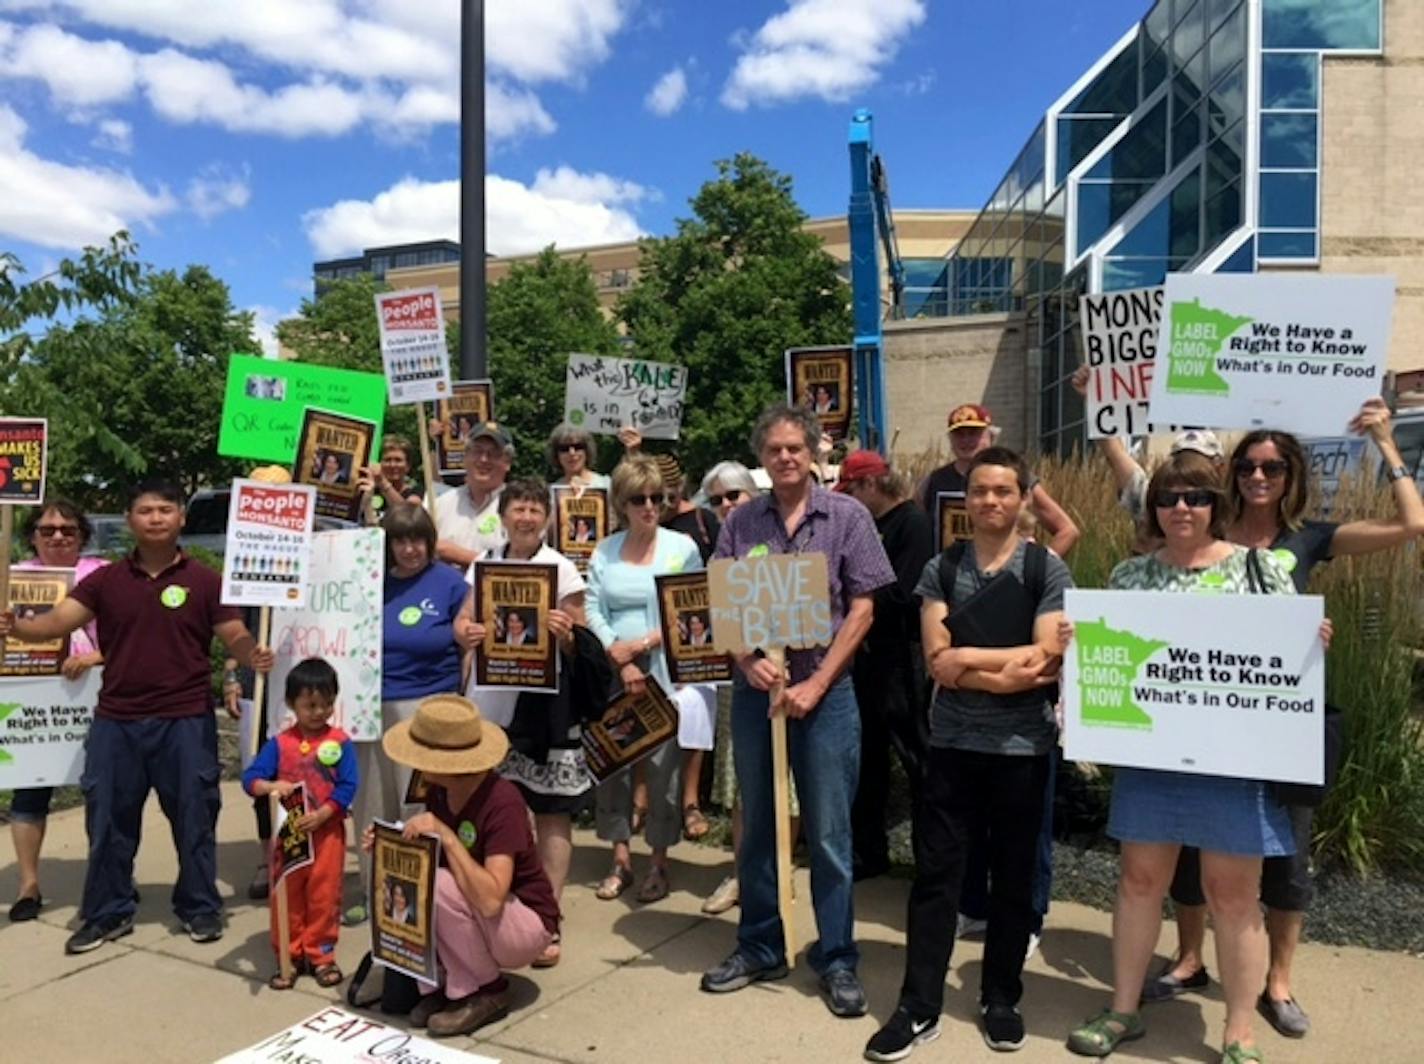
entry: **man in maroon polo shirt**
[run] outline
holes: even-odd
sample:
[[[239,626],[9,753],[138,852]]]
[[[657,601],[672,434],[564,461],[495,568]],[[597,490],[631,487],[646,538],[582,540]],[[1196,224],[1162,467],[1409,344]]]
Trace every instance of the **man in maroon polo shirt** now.
[[[215,830],[220,801],[216,727],[210,687],[210,647],[214,634],[224,642],[231,657],[261,672],[272,668],[271,649],[258,647],[235,608],[220,605],[220,575],[187,557],[177,546],[185,514],[182,494],[170,483],[148,479],[130,491],[127,518],[136,548],[127,558],[86,578],[55,609],[32,620],[17,621],[12,613],[0,614],[0,640],[12,633],[30,641],[57,638],[94,620],[106,652],[102,687],[86,745],[86,762],[80,785],[85,795],[89,853],[81,912],[83,926],[66,942],[67,953],[84,953],[132,931],[134,910],[133,865],[140,834],[142,811],[150,790],[156,790],[178,850],[179,875],[172,894],[173,909],[194,941],[211,942],[223,935],[222,904],[216,886]]]

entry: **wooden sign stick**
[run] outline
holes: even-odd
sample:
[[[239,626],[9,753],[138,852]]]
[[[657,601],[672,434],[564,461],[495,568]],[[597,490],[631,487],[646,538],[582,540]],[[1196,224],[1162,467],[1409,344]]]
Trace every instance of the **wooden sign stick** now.
[[[786,711],[780,705],[785,689],[785,651],[781,648],[772,648],[766,651],[767,658],[776,668],[781,678],[770,692],[770,703],[773,708],[771,720],[773,789],[775,824],[778,910],[782,921],[787,966],[794,969],[797,950],[795,937],[791,824],[789,806],[789,767]]]
[[[291,982],[294,978],[294,967],[290,953],[291,942],[289,920],[289,912],[286,876],[274,883],[271,889],[275,892],[276,916],[279,943],[278,950],[279,972],[284,981]],[[273,792],[269,797],[273,829],[272,848],[280,845],[276,829],[280,814],[280,798]]]
[[[0,610],[9,609],[9,593],[13,528],[13,506],[0,504]],[[5,640],[0,637],[0,653],[3,653]]]
[[[422,466],[426,489],[426,501],[432,521],[436,512],[436,498],[432,456],[428,425],[426,420],[424,403],[417,403],[417,416]]]
[[[259,716],[253,725],[253,744],[251,753],[254,758],[260,751],[264,741],[264,729],[262,723],[266,715],[265,704],[266,673],[255,671],[252,704],[254,713]],[[272,607],[259,607],[259,618],[257,640],[257,646],[266,646],[270,639],[271,617]]]

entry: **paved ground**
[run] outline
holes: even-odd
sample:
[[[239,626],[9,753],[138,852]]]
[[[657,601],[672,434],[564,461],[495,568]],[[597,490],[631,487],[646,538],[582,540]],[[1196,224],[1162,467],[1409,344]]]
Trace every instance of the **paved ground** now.
[[[591,834],[580,833],[572,883],[566,891],[565,960],[557,969],[513,977],[514,1012],[462,1046],[504,1061],[679,1062],[856,1060],[865,1041],[891,1011],[900,975],[905,881],[881,879],[858,888],[858,932],[873,1015],[852,1021],[834,1019],[818,1000],[814,976],[802,965],[786,980],[717,999],[697,991],[697,975],[731,950],[736,911],[719,918],[702,917],[697,907],[724,872],[728,855],[684,844],[674,850],[673,895],[653,907],[597,901],[591,883],[605,871],[605,855]],[[226,784],[219,848],[220,885],[229,901],[227,934],[218,944],[196,945],[178,931],[167,905],[175,862],[165,822],[152,801],[136,874],[144,897],[135,934],[81,957],[65,957],[62,945],[73,926],[85,852],[81,810],[53,816],[43,872],[49,903],[39,922],[0,926],[0,1026],[4,1061],[207,1062],[261,1039],[337,999],[305,978],[293,992],[273,992],[264,985],[273,963],[268,942],[266,906],[241,896],[257,859],[249,807],[234,784]],[[1259,1040],[1270,1062],[1398,1062],[1424,1060],[1424,1026],[1419,1023],[1424,961],[1404,955],[1307,944],[1299,955],[1298,995],[1314,1016],[1316,1031],[1303,1042],[1288,1042],[1264,1028]],[[1054,907],[1041,953],[1027,967],[1024,1008],[1031,1041],[1017,1059],[1026,1062],[1074,1060],[1062,1045],[1068,1028],[1101,1006],[1110,965],[1108,914],[1068,904]],[[1149,1036],[1117,1054],[1121,1060],[1215,1061],[1223,1009],[1217,992],[1153,1008]],[[949,982],[943,1038],[915,1052],[917,1062],[992,1058],[972,1021],[981,947],[967,942],[957,950]],[[338,952],[345,971],[352,970],[367,945],[360,929],[345,933]],[[801,940],[813,934],[805,869],[797,872]],[[14,897],[13,859],[0,869],[0,900]]]

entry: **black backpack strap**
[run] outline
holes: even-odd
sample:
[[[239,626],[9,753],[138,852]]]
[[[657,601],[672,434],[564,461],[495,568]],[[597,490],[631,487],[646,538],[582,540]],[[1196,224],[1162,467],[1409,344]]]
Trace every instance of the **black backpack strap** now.
[[[1253,594],[1271,594],[1272,590],[1267,581],[1260,561],[1258,548],[1248,548],[1246,562],[1246,568],[1249,592]]]
[[[1028,542],[1026,546],[1024,573],[1024,586],[1033,598],[1036,610],[1046,590],[1047,548],[1035,542]]]
[[[960,540],[955,542],[941,552],[938,564],[938,575],[946,606],[952,606],[953,593],[958,569],[962,561],[965,551],[965,541]]]

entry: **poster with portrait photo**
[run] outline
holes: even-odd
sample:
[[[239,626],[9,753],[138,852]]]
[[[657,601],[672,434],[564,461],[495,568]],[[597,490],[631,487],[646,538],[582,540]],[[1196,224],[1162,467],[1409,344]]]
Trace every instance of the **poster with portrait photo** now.
[[[489,561],[477,561],[474,566],[474,598],[476,618],[484,625],[485,638],[475,651],[475,685],[508,690],[556,693],[558,689],[559,648],[548,627],[549,614],[556,604],[557,567],[550,564]]]
[[[937,539],[941,550],[946,549],[958,541],[966,541],[973,538],[973,531],[969,519],[965,494],[961,492],[939,492],[936,497],[935,521],[938,534]]]
[[[464,440],[471,428],[494,418],[492,382],[487,380],[454,381],[451,398],[438,401],[436,417],[442,425],[442,431],[434,435],[437,468],[440,475],[464,475]]]
[[[371,952],[376,962],[431,985],[438,981],[435,935],[435,879],[440,857],[440,841],[435,835],[422,835],[413,840],[404,838],[399,826],[375,819],[368,902],[372,939]]]
[[[625,691],[613,698],[601,718],[584,726],[581,740],[589,772],[600,782],[646,756],[677,735],[679,719],[678,710],[654,677],[648,675],[643,693],[635,694]]]
[[[314,408],[306,408],[304,415],[293,474],[293,482],[316,486],[316,516],[336,519],[355,523],[359,516],[361,497],[356,481],[358,470],[370,464],[372,446],[377,427],[374,422]]]
[[[697,572],[661,575],[655,578],[660,626],[665,657],[673,684],[726,684],[733,680],[730,656],[714,647],[707,571]]]
[[[554,486],[554,514],[550,524],[550,542],[552,547],[575,563],[580,572],[585,572],[597,545],[609,532],[609,510],[607,492],[602,489]]]
[[[789,348],[785,353],[788,400],[791,404],[806,408],[815,414],[824,433],[839,442],[849,436],[853,397],[853,350],[849,347]]]
[[[7,605],[18,620],[29,620],[49,612],[67,597],[73,586],[75,573],[72,568],[16,568],[11,570]],[[0,677],[32,677],[59,676],[63,662],[69,655],[69,635],[41,642],[28,642],[12,637],[4,641],[3,661],[0,665]]]

